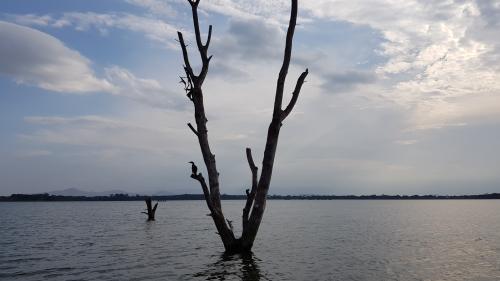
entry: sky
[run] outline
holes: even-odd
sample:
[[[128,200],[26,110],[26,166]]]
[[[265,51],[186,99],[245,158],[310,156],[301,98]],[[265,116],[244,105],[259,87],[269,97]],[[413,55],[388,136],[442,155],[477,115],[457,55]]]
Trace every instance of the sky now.
[[[295,33],[291,65],[286,83],[285,100],[289,99],[297,78],[307,66],[310,72],[294,110],[282,127],[269,194],[474,194],[500,191],[500,2],[493,0],[356,0],[300,0],[298,24]],[[197,139],[185,124],[194,122],[193,107],[178,81],[182,71],[182,58],[176,32],[183,31],[193,63],[199,70],[200,63],[195,46],[190,7],[186,0],[57,0],[2,0],[0,4],[0,194],[35,193],[72,188],[90,191],[119,190],[134,193],[202,193],[197,181],[191,179],[189,161],[195,161],[206,176]],[[201,0],[199,8],[201,30],[205,37],[210,23],[214,27],[209,53],[213,56],[204,86],[210,143],[216,156],[221,183],[221,193],[242,194],[252,181],[245,154],[245,147],[251,147],[255,162],[260,164],[272,110],[277,76],[281,65],[290,5],[286,0]]]

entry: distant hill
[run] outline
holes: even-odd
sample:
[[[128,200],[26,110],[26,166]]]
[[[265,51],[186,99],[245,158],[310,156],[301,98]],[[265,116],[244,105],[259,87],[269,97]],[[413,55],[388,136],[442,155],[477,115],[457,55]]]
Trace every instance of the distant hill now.
[[[147,195],[158,196],[167,196],[176,194],[168,191],[162,191],[158,190],[160,191],[148,192],[150,193],[146,192],[145,194]]]
[[[66,196],[84,196],[88,197],[103,196],[108,196],[111,194],[127,194],[129,193],[121,190],[116,190],[98,191],[100,192],[92,191],[86,191],[75,188],[69,188],[67,189],[54,191],[46,192],[51,195]]]

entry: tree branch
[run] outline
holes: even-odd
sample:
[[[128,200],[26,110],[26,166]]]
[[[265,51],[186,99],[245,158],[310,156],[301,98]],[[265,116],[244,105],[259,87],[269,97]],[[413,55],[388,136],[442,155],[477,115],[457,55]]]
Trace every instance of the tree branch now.
[[[194,78],[196,77],[194,74],[190,64],[187,50],[183,37],[182,33],[179,31],[177,32],[183,55],[184,64],[185,64],[184,68],[188,77],[188,79],[195,80]]]
[[[212,33],[212,25],[209,26],[209,31],[206,45],[204,46],[201,39],[201,34],[200,30],[199,23],[197,8],[200,0],[197,0],[193,2],[190,1],[192,9],[193,24],[194,26],[196,41],[202,62],[202,68],[197,78],[200,88],[204,80],[208,71],[209,62],[212,56],[209,57],[207,56],[208,46],[209,45]]]
[[[233,224],[232,226],[232,221],[227,219],[226,220],[227,222],[232,233],[233,232],[234,234]]]
[[[299,77],[296,84],[295,88],[292,94],[292,97],[289,103],[286,108],[282,111],[281,116],[281,121],[283,121],[291,112],[296,103],[297,100],[300,93],[301,88],[304,82],[306,77],[308,74],[308,69],[306,69]]]
[[[197,137],[199,135],[197,131],[192,125],[191,123],[187,123],[188,126]]]
[[[292,47],[294,32],[296,24],[297,16],[297,1],[293,0],[292,3],[290,19],[286,37],[286,41],[284,54],[283,63],[278,76],[276,92],[275,101],[274,105],[273,118],[276,122],[280,120],[281,116],[281,109],[283,96],[284,86],[290,63]]]
[[[200,1],[201,0],[188,0],[188,1],[191,5],[192,6],[198,6],[198,5]]]
[[[245,206],[243,210],[242,220],[243,224],[243,228],[245,228],[248,222],[248,218],[249,212],[254,200],[257,187],[258,183],[257,184],[258,168],[254,163],[254,162],[250,148],[246,148],[246,154],[248,163],[250,167],[250,169],[252,173],[252,186],[250,192],[247,188],[246,192],[247,196],[247,200]]]
[[[208,33],[207,40],[204,46],[205,50],[208,50],[211,39],[212,31],[212,25],[209,25],[209,29]]]
[[[199,181],[202,188],[207,205],[212,214],[213,212],[214,214],[215,210],[211,199],[209,190],[204,178],[201,173],[196,173],[198,174],[192,173],[190,177],[198,181]],[[193,164],[196,169],[198,168]]]
[[[198,3],[194,4],[196,5],[192,5],[192,14],[194,27],[196,40],[197,46],[200,52],[201,58],[203,60],[207,59],[206,58],[206,51],[202,43],[201,39],[201,35],[199,26],[199,22],[197,10]]]
[[[246,152],[247,160],[251,170],[252,174],[252,186],[256,186],[257,184],[257,174],[258,168],[254,163],[253,156],[252,158],[251,148],[246,148]]]

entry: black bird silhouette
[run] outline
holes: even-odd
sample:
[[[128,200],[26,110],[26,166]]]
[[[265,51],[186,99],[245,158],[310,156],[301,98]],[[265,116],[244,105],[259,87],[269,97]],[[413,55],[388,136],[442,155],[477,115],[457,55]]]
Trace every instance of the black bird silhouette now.
[[[191,166],[192,170],[192,174],[194,175],[197,175],[197,166],[193,163],[195,162],[191,161],[187,163],[191,163],[192,167]]]

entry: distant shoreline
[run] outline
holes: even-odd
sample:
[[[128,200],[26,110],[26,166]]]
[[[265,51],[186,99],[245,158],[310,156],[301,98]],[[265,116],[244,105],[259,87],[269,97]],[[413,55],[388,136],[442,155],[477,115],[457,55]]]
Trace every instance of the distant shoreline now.
[[[481,200],[488,199],[500,199],[500,193],[488,193],[490,194],[468,195],[359,195],[271,195],[267,196],[269,200],[452,200],[475,199]],[[0,196],[0,202],[35,202],[39,201],[46,202],[81,201],[141,201],[150,196],[141,195],[113,194],[106,196],[73,196],[51,195],[47,193],[41,194],[13,194],[9,196]],[[203,194],[183,194],[179,195],[173,195],[151,196],[153,200],[158,201],[200,200],[204,200]],[[233,195],[221,194],[221,200],[246,200],[246,195]]]

